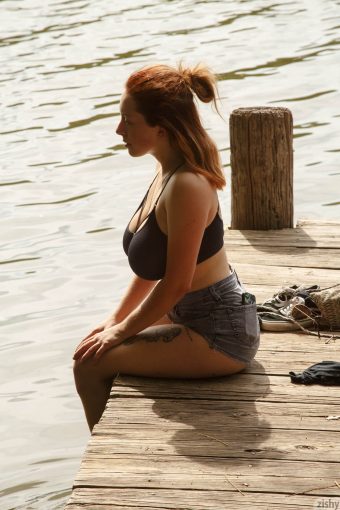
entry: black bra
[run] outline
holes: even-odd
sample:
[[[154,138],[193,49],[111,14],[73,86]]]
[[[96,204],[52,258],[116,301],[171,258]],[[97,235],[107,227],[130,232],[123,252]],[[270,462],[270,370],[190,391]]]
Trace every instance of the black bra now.
[[[157,222],[155,211],[158,201],[166,186],[174,172],[173,172],[167,180],[156,201],[154,206],[151,211],[146,217],[142,226],[133,233],[129,229],[130,221],[124,233],[123,240],[123,248],[128,257],[130,266],[135,273],[140,277],[147,280],[159,280],[164,277],[166,269],[167,247],[167,235],[162,232]],[[215,254],[224,246],[224,232],[223,221],[219,214],[219,208],[213,220],[205,229],[197,259],[197,264],[201,263]],[[150,189],[157,176],[157,174],[148,189],[141,203],[132,217],[142,208],[147,198]]]

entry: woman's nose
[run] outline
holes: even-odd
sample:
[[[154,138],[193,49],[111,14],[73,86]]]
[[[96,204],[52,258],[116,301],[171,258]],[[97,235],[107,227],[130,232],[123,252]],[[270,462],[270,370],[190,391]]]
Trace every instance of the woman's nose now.
[[[119,135],[123,135],[124,133],[124,124],[122,120],[121,120],[118,125],[117,130],[116,128],[116,133]]]

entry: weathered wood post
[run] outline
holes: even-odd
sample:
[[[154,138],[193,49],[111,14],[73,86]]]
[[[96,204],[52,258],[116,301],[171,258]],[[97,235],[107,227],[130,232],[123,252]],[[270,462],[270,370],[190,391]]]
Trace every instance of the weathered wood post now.
[[[292,115],[289,109],[281,107],[251,107],[237,109],[232,112],[230,120],[231,164],[232,175],[231,190],[231,229],[267,230],[272,229],[293,228],[293,178]]]

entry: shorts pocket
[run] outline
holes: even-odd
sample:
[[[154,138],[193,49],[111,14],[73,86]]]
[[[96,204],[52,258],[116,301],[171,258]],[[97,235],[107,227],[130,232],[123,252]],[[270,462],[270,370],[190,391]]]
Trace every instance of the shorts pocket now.
[[[258,343],[260,330],[259,323],[256,312],[256,304],[248,304],[246,305],[241,305],[233,307],[226,307],[222,310],[218,310],[214,313],[215,331],[217,336],[221,336],[232,337],[241,343],[244,343],[250,347]]]
[[[200,334],[204,335],[214,336],[214,323],[213,314],[209,312],[205,311],[200,313],[197,311],[191,311],[190,313],[186,313],[182,310],[176,310],[175,308],[176,312],[173,316],[173,321],[183,325],[196,331]]]
[[[208,320],[211,316],[211,311],[204,307],[199,307],[181,306],[175,305],[174,310],[176,315],[181,321],[202,320]]]

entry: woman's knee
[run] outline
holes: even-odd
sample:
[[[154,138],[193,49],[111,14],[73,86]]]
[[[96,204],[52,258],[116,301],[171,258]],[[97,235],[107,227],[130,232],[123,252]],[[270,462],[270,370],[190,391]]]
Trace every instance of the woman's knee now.
[[[100,377],[94,363],[92,359],[83,361],[75,360],[73,366],[73,370],[75,383],[78,394],[88,391],[95,383]]]
[[[109,377],[105,374],[100,361],[95,361],[92,357],[84,361],[75,360],[73,366],[73,370],[75,383],[77,391],[80,394],[87,391],[98,384],[107,383],[114,377],[114,373]]]
[[[85,364],[81,362],[78,360],[74,360],[73,367],[73,371],[75,383],[78,394],[81,394],[86,388],[89,384],[89,379],[90,379],[88,371],[86,368]]]

